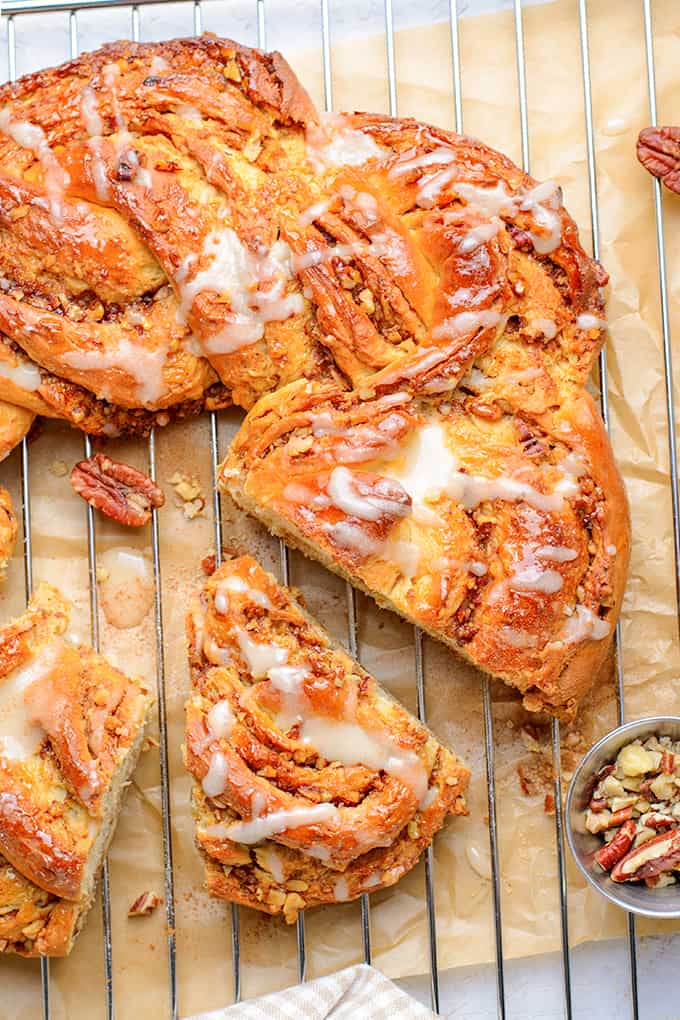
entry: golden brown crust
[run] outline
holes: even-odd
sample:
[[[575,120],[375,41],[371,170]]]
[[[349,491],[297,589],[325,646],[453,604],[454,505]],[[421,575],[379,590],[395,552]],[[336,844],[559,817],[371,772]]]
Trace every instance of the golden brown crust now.
[[[311,103],[280,54],[267,55],[213,37],[156,44],[115,43],[61,67],[29,76],[1,90],[5,113],[0,158],[0,241],[5,275],[0,296],[0,328],[43,368],[121,407],[157,410],[198,401],[217,380],[212,361],[239,401],[252,402],[252,395],[328,363],[313,341],[284,322],[245,359],[208,350],[206,344],[229,324],[229,302],[201,294],[187,322],[192,303],[181,285],[195,273],[203,244],[234,226],[256,262],[260,248],[276,241],[276,225],[263,237],[273,194],[282,187],[285,137],[301,138],[301,128],[317,116]],[[41,161],[34,138],[36,130],[47,138]]]
[[[357,385],[378,371],[376,385],[387,386],[426,371],[423,385],[453,389],[472,360],[483,355],[500,334],[524,357],[539,343],[546,371],[561,351],[569,349],[569,376],[582,382],[601,341],[601,329],[577,327],[578,315],[599,316],[602,306],[597,287],[607,279],[599,266],[585,255],[556,189],[540,186],[506,159],[480,143],[418,122],[364,114],[320,118],[283,58],[206,36],[157,44],[116,43],[52,70],[40,72],[0,89],[4,109],[0,147],[0,249],[6,269],[0,296],[0,328],[47,370],[122,408],[156,410],[199,401],[219,375],[234,403],[249,407],[261,395],[300,377]],[[464,329],[459,315],[470,310],[485,321]]]
[[[90,900],[95,874],[108,841],[121,795],[120,783],[135,759],[150,699],[142,683],[130,680],[86,646],[77,647],[62,639],[68,625],[69,607],[56,590],[44,584],[39,586],[24,615],[0,631],[0,851],[23,876],[54,896],[80,902]]]
[[[29,430],[35,415],[65,420],[86,433],[104,438],[125,437],[146,437],[154,427],[161,427],[196,416],[205,410],[211,411],[229,407],[232,403],[228,390],[218,381],[206,389],[199,400],[176,404],[159,411],[151,411],[141,408],[124,408],[96,397],[90,390],[51,374],[27,357],[21,349],[0,334],[0,459],[11,451]]]
[[[209,887],[214,894],[273,913],[283,912],[289,923],[303,906],[354,898],[367,889],[389,886],[413,866],[449,813],[464,813],[468,770],[427,729],[381,690],[375,680],[338,648],[292,597],[249,556],[230,561],[213,575],[193,604],[187,620],[193,694],[187,705],[186,764],[196,780],[194,800],[198,844],[205,857]]]
[[[83,917],[84,909],[82,904],[64,901],[40,888],[22,875],[0,854],[0,953],[14,953],[27,957],[63,957],[69,953]]]
[[[465,387],[445,399],[389,393],[371,399],[339,390],[302,382],[261,400],[248,415],[221,470],[222,484],[241,507],[261,518],[270,529],[450,646],[485,671],[520,689],[528,708],[571,718],[606,656],[624,589],[630,542],[626,500],[601,421],[588,394],[570,384],[562,405],[533,416],[507,410],[491,420],[472,414]]]

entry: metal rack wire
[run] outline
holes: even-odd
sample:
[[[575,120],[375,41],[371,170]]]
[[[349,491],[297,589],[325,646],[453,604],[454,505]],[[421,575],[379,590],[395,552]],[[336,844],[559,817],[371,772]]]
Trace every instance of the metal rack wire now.
[[[170,1017],[176,1020],[178,1013],[171,813],[170,809],[159,521],[153,510],[151,535],[154,581],[154,609],[159,728],[164,879],[168,930],[167,941]],[[660,182],[653,180],[654,202],[672,505],[676,594],[680,606],[680,497],[677,449],[674,427],[675,413],[663,213]],[[495,778],[495,744],[490,682],[484,679],[481,691],[488,786],[488,807],[496,965],[497,1015],[505,1020],[507,1010]],[[142,0],[133,6],[122,0],[7,0],[3,4],[10,80],[16,78],[16,29],[23,15],[62,11],[68,19],[71,57],[78,54],[78,11],[117,7],[130,7],[130,36],[139,40],[142,9],[168,0]],[[560,904],[564,1014],[568,1020],[573,1016],[573,980],[570,945],[560,772],[560,724],[553,723],[552,748],[555,779],[555,834]],[[600,258],[600,229],[592,104],[587,0],[577,0],[593,256]],[[522,0],[513,0],[522,162],[527,173],[531,166]],[[430,994],[433,1011],[439,1012],[440,996],[432,848],[425,855],[425,888],[430,965]],[[20,460],[26,597],[30,597],[33,581],[29,447],[24,438]],[[102,874],[102,912],[107,1019],[114,1020],[115,1008],[108,864]],[[458,0],[448,0],[455,130],[463,130]],[[389,113],[397,115],[397,74],[392,0],[383,0]],[[92,644],[98,649],[99,639],[96,575],[96,530],[93,510],[87,507],[87,540]],[[650,123],[657,123],[652,0],[642,0]],[[319,0],[325,109],[333,107],[332,84],[330,0]],[[629,914],[628,939],[632,1020],[640,1017],[638,981],[638,946],[634,916]],[[240,909],[231,906],[231,941],[234,1000],[241,999]],[[415,628],[414,643],[417,713],[425,720],[425,677],[422,634]],[[357,604],[353,587],[347,585],[348,649],[354,657],[357,653]],[[361,899],[361,935],[364,961],[371,961],[370,901],[366,893]],[[610,430],[607,358],[603,349],[599,363],[601,409],[606,427]],[[619,721],[625,719],[624,680],[620,644],[620,627],[616,625],[616,657]],[[214,484],[213,503],[216,561],[221,562],[223,546],[220,494]],[[209,419],[210,451],[213,484],[220,458],[217,414],[213,412]],[[49,960],[40,961],[43,1020],[51,1018]],[[306,940],[303,914],[297,924],[297,969],[300,980],[306,977]],[[265,49],[267,24],[265,0],[255,0],[258,44]],[[202,32],[202,7],[226,2],[223,0],[193,0],[193,33]],[[291,577],[288,548],[280,543],[280,574],[286,584]],[[148,442],[149,475],[156,476],[156,443],[153,431]],[[84,437],[85,457],[92,453],[91,439]]]

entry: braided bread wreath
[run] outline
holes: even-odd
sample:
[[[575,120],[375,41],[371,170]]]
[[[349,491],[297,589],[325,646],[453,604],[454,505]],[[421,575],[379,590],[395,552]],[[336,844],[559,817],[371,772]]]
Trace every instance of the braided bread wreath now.
[[[569,719],[604,662],[622,596],[630,550],[626,497],[603,425],[584,383],[603,341],[603,268],[584,253],[555,183],[539,184],[481,142],[413,121],[359,113],[321,118],[283,58],[205,36],[155,44],[118,43],[0,89],[0,398],[36,414],[60,417],[95,435],[144,434],[151,426],[232,402],[250,410],[221,470],[221,482],[238,503],[280,535],[525,695],[524,705]]]

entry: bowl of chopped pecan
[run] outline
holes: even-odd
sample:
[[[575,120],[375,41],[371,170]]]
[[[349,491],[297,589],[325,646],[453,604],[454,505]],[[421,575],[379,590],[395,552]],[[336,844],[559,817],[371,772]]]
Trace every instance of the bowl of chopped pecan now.
[[[633,913],[662,918],[680,918],[680,717],[649,717],[617,727],[592,747],[577,766],[566,799],[566,832],[569,845],[578,866],[588,882],[611,901]]]

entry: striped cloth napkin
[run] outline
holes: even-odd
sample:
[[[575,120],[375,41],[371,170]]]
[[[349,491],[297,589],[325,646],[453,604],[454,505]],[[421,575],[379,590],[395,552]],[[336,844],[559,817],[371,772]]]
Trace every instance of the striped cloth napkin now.
[[[329,976],[292,987],[280,992],[221,1009],[197,1015],[187,1020],[328,1020],[419,1020],[435,1020],[435,1015],[401,990],[378,971],[367,965],[363,964],[347,968]]]

